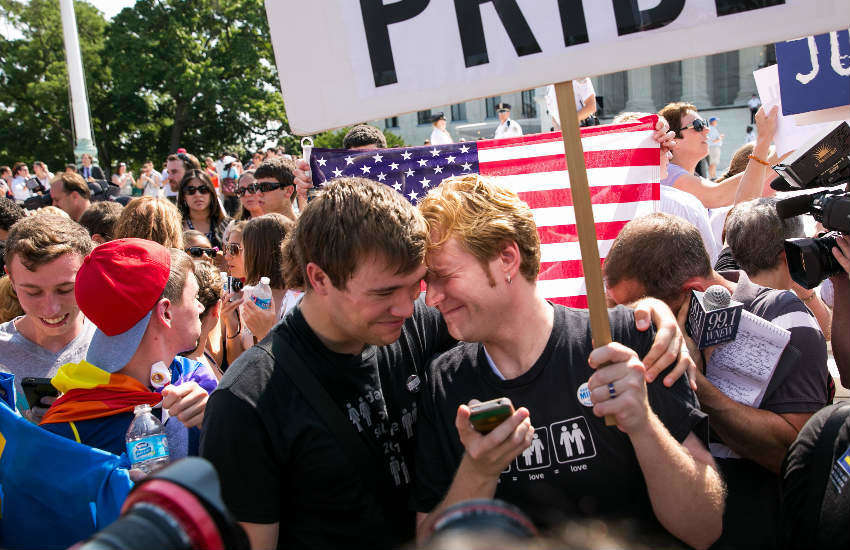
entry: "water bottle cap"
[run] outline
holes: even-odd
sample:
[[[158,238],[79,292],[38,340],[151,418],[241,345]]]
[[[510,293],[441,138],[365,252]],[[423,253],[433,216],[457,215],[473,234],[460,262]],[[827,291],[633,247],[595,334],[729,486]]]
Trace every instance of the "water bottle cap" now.
[[[260,284],[270,285],[270,281],[269,277],[266,277],[264,276],[260,278]]]
[[[141,414],[148,413],[151,411],[151,406],[148,404],[139,404],[141,405],[136,405],[134,408],[134,414],[137,415]]]

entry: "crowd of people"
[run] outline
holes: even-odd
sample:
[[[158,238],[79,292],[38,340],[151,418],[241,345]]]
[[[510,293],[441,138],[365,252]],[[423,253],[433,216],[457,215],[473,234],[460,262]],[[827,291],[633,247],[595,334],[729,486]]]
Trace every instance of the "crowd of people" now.
[[[91,156],[53,176],[43,163],[34,162],[35,183],[24,163],[0,168],[0,235],[6,276],[0,279],[0,369],[14,374],[19,412],[51,433],[119,455],[136,405],[149,404],[164,422],[172,460],[197,454],[211,461],[219,474],[224,502],[255,548],[396,548],[416,540],[426,545],[447,511],[469,500],[498,498],[515,506],[549,534],[575,519],[627,520],[637,527],[621,547],[780,548],[811,535],[789,518],[781,488],[790,475],[785,462],[811,417],[833,403],[836,387],[827,367],[829,340],[843,385],[850,386],[850,238],[840,236],[831,252],[842,270],[812,291],[791,279],[782,240],[806,235],[802,218],[780,219],[771,187],[776,110],[754,109],[757,138],[717,179],[698,176],[696,166],[722,139],[689,103],[672,103],[660,110],[654,139],[660,144],[661,185],[660,212],[633,220],[620,231],[603,265],[613,343],[593,349],[587,312],[551,304],[537,288],[542,249],[531,208],[501,182],[474,174],[447,178],[415,206],[387,185],[361,178],[338,177],[313,195],[309,163],[268,150],[243,165],[231,154],[200,161],[184,149],[168,156],[160,173],[149,160],[136,177],[120,162],[109,179],[124,199],[95,200],[94,182],[107,180]],[[761,401],[750,406],[735,400],[705,375],[714,349],[699,350],[684,329],[692,291],[723,286],[746,311],[791,333]],[[515,407],[489,434],[476,430],[470,420],[475,403],[507,397]],[[386,149],[386,139],[378,128],[359,124],[345,137],[345,149]],[[25,377],[49,378],[61,395],[27,403],[20,382]],[[596,99],[585,90],[576,90],[576,113],[581,122],[593,117]],[[250,294],[267,276],[272,296],[270,309],[259,307]],[[499,104],[502,136],[521,134],[506,104]],[[53,205],[27,211],[23,204],[35,194],[49,195]],[[432,142],[450,140],[443,117],[435,117]],[[847,511],[847,491],[838,488],[831,503]],[[646,113],[621,113],[614,122],[633,121]],[[156,374],[171,382],[155,385]]]

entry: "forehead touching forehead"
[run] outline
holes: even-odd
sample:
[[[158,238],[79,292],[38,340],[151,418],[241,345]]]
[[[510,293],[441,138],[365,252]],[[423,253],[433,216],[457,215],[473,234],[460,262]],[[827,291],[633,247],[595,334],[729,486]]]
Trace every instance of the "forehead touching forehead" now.
[[[455,238],[460,245],[484,264],[496,257],[507,244],[516,243],[521,256],[520,272],[528,281],[534,281],[539,271],[540,253],[540,241],[531,210],[513,191],[489,179],[474,174],[445,180],[418,204],[428,226],[428,251],[438,250],[451,238]]]

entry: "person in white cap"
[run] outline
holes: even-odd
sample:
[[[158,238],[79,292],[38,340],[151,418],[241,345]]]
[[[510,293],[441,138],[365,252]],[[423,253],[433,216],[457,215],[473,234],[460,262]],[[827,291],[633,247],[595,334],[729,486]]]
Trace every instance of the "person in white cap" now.
[[[430,136],[430,141],[432,145],[441,145],[455,143],[448,131],[446,130],[447,122],[445,115],[441,112],[432,117],[433,130]]]
[[[495,132],[495,139],[523,136],[522,128],[518,123],[510,118],[511,108],[511,104],[500,102],[496,107],[496,108],[500,123]]]

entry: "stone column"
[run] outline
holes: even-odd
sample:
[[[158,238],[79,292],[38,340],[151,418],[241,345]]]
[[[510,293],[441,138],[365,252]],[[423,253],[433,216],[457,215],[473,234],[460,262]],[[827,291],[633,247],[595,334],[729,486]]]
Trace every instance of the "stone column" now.
[[[739,90],[734,100],[735,105],[743,105],[750,99],[752,94],[757,92],[754,78],[752,73],[760,67],[764,62],[765,57],[764,46],[745,48],[738,51],[739,57]]]
[[[708,57],[700,57],[682,60],[682,101],[691,103],[699,109],[705,109],[710,107],[713,103],[711,97],[709,85]]]
[[[628,91],[628,98],[625,105],[624,110],[634,112],[646,112],[655,113],[656,109],[652,97],[652,79],[650,66],[627,71]]]

